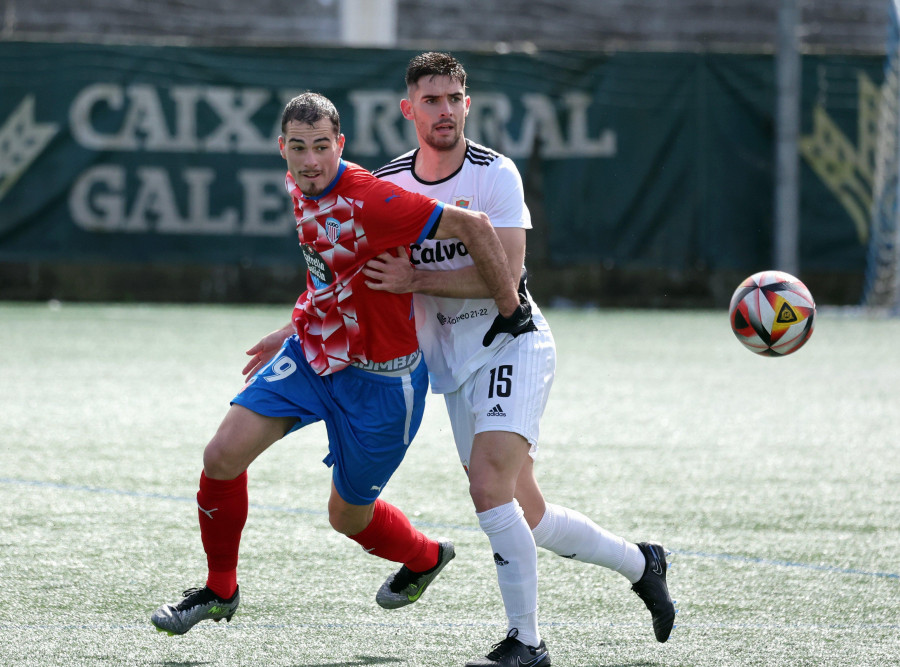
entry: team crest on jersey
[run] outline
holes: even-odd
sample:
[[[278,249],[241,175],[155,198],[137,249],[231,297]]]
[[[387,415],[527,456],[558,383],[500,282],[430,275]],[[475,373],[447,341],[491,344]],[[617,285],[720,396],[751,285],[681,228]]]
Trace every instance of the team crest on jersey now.
[[[327,238],[333,244],[337,243],[341,233],[341,224],[337,219],[330,217],[326,219],[325,229]]]
[[[453,201],[453,205],[458,207],[467,209],[471,207],[475,196],[456,196]]]

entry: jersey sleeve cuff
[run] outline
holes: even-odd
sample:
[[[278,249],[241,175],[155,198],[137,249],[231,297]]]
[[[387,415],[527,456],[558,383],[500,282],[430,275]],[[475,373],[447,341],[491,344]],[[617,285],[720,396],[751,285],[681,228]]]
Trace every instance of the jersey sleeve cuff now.
[[[435,208],[428,220],[419,237],[415,243],[419,244],[425,240],[432,239],[436,233],[444,208],[444,204],[441,202],[436,202]]]

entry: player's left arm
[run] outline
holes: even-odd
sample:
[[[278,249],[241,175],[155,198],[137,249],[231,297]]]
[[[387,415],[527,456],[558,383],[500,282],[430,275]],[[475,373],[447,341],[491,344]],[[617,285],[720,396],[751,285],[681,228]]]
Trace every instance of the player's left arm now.
[[[458,269],[433,271],[415,270],[406,260],[406,252],[393,255],[384,254],[370,262],[365,270],[366,276],[371,279],[368,287],[399,293],[414,292],[436,296],[458,298],[489,298],[491,294],[476,267],[471,266]],[[526,230],[531,227],[530,215],[524,202],[524,191],[521,177],[513,162],[504,158],[495,169],[484,175],[488,180],[483,186],[485,192],[489,193],[483,209],[490,219],[506,255],[511,275],[518,282],[523,267],[526,247]]]
[[[414,292],[435,296],[458,298],[491,298],[490,292],[475,265],[453,270],[428,271],[415,269],[409,261],[404,248],[398,248],[396,253],[384,253],[369,261],[364,270],[365,275],[370,279],[367,284],[371,289],[400,293]],[[516,277],[521,273],[526,249],[526,233],[524,228],[495,228],[495,232],[506,255],[511,275]]]
[[[497,305],[501,320],[508,318],[530,322],[530,308],[525,312],[527,303],[523,306],[517,290],[518,274],[510,270],[505,251],[487,214],[445,204],[437,228],[432,230],[431,238],[438,239],[459,238],[466,246],[485,285]]]

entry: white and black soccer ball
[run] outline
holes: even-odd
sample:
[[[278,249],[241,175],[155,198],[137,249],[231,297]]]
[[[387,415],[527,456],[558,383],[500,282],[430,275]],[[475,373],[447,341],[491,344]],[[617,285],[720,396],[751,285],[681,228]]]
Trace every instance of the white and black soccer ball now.
[[[785,272],[770,270],[756,273],[742,281],[731,298],[729,313],[731,327],[738,340],[752,352],[765,356],[783,356],[799,350],[812,335],[816,312],[814,300],[808,288],[797,278]]]

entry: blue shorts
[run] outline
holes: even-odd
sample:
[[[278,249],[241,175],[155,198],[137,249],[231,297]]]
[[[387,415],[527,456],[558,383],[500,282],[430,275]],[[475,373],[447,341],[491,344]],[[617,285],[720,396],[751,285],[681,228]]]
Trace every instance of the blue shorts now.
[[[323,463],[333,468],[333,482],[342,499],[353,505],[367,505],[375,501],[402,460],[422,421],[428,386],[427,369],[423,359],[410,373],[400,376],[378,374],[351,366],[327,376],[318,376],[308,364],[297,335],[287,339],[278,354],[254,376],[232,402],[265,416],[276,417],[295,417],[298,421],[290,432],[321,420],[325,422],[330,450]]]

